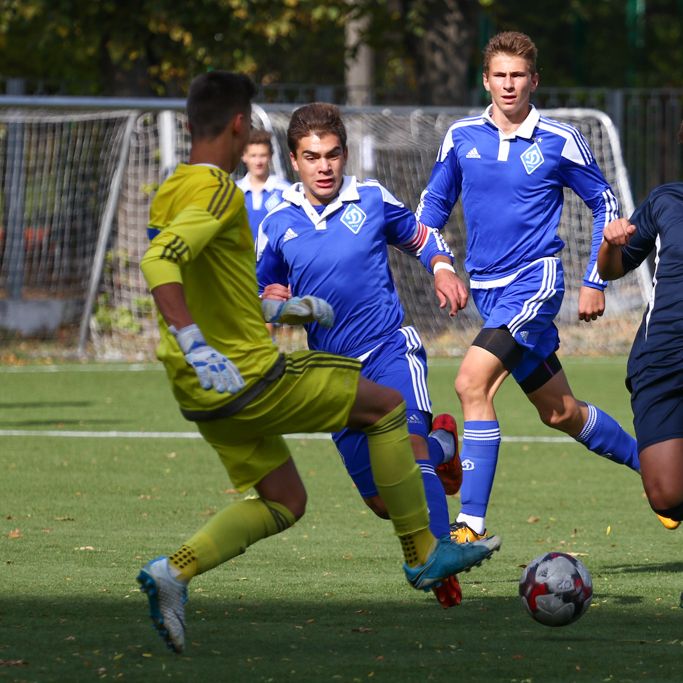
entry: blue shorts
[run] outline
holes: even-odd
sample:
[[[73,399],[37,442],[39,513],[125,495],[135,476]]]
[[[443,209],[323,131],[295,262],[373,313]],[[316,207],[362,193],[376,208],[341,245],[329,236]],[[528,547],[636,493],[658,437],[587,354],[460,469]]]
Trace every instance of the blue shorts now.
[[[522,360],[511,373],[517,382],[522,382],[549,356],[559,348],[559,333],[553,321],[559,312],[564,294],[564,276],[561,261],[553,256],[539,260],[522,270],[511,282],[492,288],[477,288],[475,283],[470,287],[473,300],[484,321],[484,329],[506,327],[523,350]]]
[[[398,330],[364,360],[361,375],[372,381],[398,390],[406,401],[408,428],[409,433],[427,437],[431,426],[431,403],[427,386],[427,363],[426,354],[417,331],[409,326]],[[365,432],[345,429],[331,435],[332,436],[348,472],[362,497],[366,498],[378,495],[372,474]]]
[[[679,369],[672,372],[671,368],[659,368],[647,367],[626,381],[631,394],[631,404],[634,417],[634,425],[639,452],[651,445],[677,438],[683,438],[683,372]]]

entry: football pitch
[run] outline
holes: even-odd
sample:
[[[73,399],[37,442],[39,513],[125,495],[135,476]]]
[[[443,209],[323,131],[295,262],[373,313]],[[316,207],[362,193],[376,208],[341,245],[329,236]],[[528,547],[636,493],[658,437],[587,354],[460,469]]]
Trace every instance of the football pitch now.
[[[217,457],[178,412],[159,365],[92,365],[0,367],[0,681],[157,681],[342,682],[501,681],[533,683],[549,681],[680,681],[683,649],[681,529],[667,532],[649,509],[638,476],[593,454],[542,425],[512,380],[506,383],[496,400],[503,440],[488,522],[489,530],[502,536],[503,546],[491,561],[461,577],[464,599],[459,607],[443,610],[432,595],[411,590],[402,575],[400,547],[387,522],[374,517],[357,495],[328,437],[292,438],[289,443],[309,493],[308,514],[290,530],[252,546],[244,555],[192,581],[187,609],[187,650],[179,656],[167,651],[148,620],[146,599],[137,589],[135,575],[146,560],[173,551],[213,513],[237,497]],[[518,581],[525,563],[552,549],[579,556],[593,576],[594,603],[579,621],[562,629],[540,626],[525,613],[518,597]],[[599,405],[632,431],[629,401],[623,382],[625,358],[563,358],[575,394]],[[449,411],[462,421],[452,385],[456,361],[436,358],[429,366],[434,413]]]

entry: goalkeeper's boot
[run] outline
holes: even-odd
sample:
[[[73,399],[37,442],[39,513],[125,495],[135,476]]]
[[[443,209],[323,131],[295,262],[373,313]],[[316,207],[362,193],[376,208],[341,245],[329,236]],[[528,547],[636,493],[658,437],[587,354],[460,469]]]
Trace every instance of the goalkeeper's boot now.
[[[452,541],[462,544],[480,540],[486,537],[486,531],[480,534],[476,532],[464,522],[455,522],[450,525],[450,537]]]
[[[404,570],[407,580],[414,588],[427,591],[447,578],[463,571],[469,571],[472,567],[481,565],[484,560],[489,558],[501,545],[501,539],[496,536],[487,538],[471,543],[459,544],[451,541],[448,535],[445,535],[438,540],[424,564],[414,567],[404,564]]]
[[[445,413],[436,416],[433,421],[432,428],[432,432],[439,430],[443,430],[451,434],[454,440],[454,454],[453,458],[439,465],[435,469],[436,473],[440,480],[447,495],[455,495],[459,490],[462,483],[462,468],[458,450],[458,438],[457,425],[455,419],[450,415]]]
[[[655,513],[657,517],[661,523],[666,529],[671,530],[675,530],[680,526],[681,522],[676,520],[671,519]]]
[[[456,575],[453,575],[443,580],[438,586],[434,586],[432,590],[438,602],[445,609],[455,606],[460,605],[462,600],[462,592],[460,584]]]
[[[170,572],[168,558],[161,556],[150,561],[140,570],[137,580],[140,585],[140,590],[146,594],[149,602],[150,614],[154,627],[170,649],[177,653],[183,652],[185,640],[184,605],[187,601],[187,585],[173,577]]]

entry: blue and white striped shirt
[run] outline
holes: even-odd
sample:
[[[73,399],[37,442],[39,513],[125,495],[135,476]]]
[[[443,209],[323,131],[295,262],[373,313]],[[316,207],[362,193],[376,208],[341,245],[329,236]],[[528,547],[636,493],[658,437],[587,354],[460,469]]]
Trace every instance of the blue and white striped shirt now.
[[[335,325],[329,330],[315,323],[307,325],[309,348],[357,357],[374,348],[402,326],[404,314],[389,267],[388,246],[392,245],[420,260],[431,274],[431,259],[442,254],[452,262],[452,253],[439,233],[416,222],[415,215],[376,180],[358,181],[354,176],[345,176],[338,197],[328,205],[314,207],[306,197],[301,183],[296,183],[283,193],[283,202],[262,221],[257,240],[257,273],[260,292],[269,284],[277,283],[291,286],[293,295],[315,295],[328,301],[335,309]]]
[[[598,276],[596,265],[597,254],[605,225],[618,216],[618,202],[597,164],[586,140],[574,126],[544,117],[533,107],[522,125],[511,134],[505,135],[493,122],[489,107],[483,114],[456,121],[447,131],[426,189],[422,193],[416,216],[423,224],[439,229],[445,225],[456,202],[461,194],[467,233],[465,267],[470,275],[473,286],[494,286],[495,282],[505,281],[530,262],[559,253],[565,244],[558,234],[565,187],[571,188],[593,212],[593,229],[590,259],[584,275],[583,285],[603,290],[607,284]]]

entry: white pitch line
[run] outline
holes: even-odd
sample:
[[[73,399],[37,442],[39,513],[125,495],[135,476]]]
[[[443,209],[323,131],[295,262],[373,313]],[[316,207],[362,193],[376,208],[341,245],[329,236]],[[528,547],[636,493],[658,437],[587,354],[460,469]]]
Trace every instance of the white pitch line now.
[[[128,364],[122,364],[109,364],[55,365],[6,366],[0,368],[0,374],[64,373],[76,373],[89,372],[93,373],[102,372],[144,372],[151,371],[155,372],[163,370],[163,366],[159,364],[134,363]]]
[[[122,438],[145,439],[202,439],[202,435],[197,432],[150,432],[128,431],[85,431],[63,430],[0,430],[0,437],[28,437],[73,438],[94,438],[111,439]],[[547,443],[551,444],[568,443],[577,443],[569,436],[503,436],[502,441],[508,443]],[[304,433],[295,433],[284,436],[291,439],[314,440],[325,440],[331,438],[329,434],[317,433],[310,434]]]
[[[121,431],[85,431],[63,430],[0,430],[0,437],[26,437],[91,438],[113,439],[120,438],[147,439],[201,439],[202,435],[197,432],[143,432]],[[301,439],[315,439],[319,440],[331,438],[329,434],[289,434],[286,438]]]

